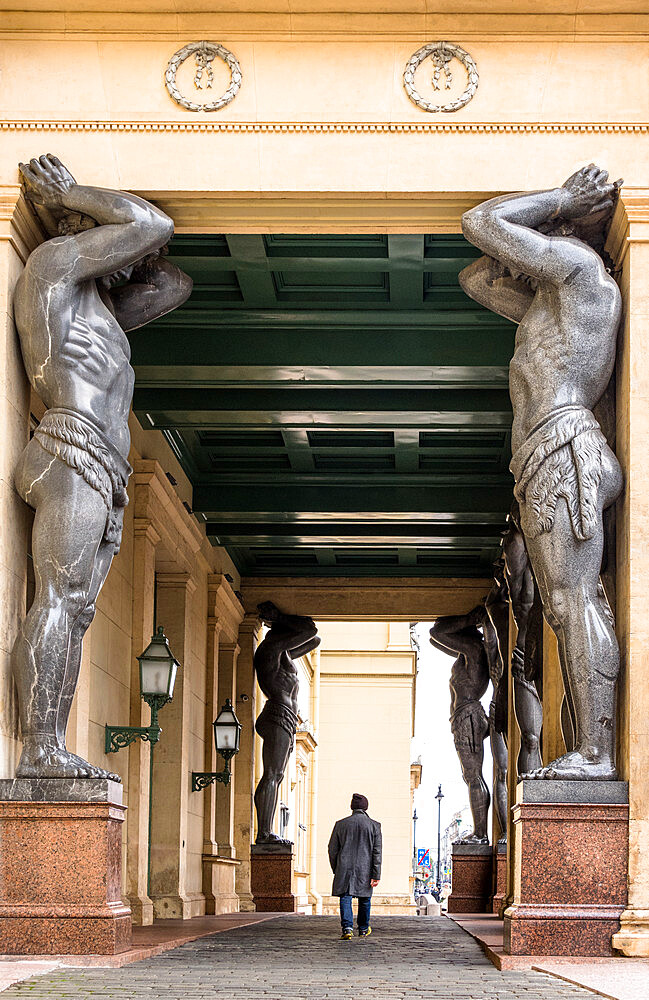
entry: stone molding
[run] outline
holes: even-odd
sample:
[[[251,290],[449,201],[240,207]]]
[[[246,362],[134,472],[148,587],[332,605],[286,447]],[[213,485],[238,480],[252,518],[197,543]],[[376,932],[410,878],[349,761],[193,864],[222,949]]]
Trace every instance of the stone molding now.
[[[607,240],[606,248],[613,259],[616,269],[621,268],[631,243],[644,243],[649,242],[649,189],[639,188],[623,188],[620,195]]]
[[[139,532],[146,532],[151,527],[172,558],[176,556],[186,572],[193,573],[195,569],[195,562],[204,541],[204,537],[199,526],[187,513],[180,499],[166,477],[159,463],[154,460],[135,460],[132,478],[134,489],[134,512],[136,527]]]
[[[503,5],[487,1],[476,11],[467,12],[466,3],[446,2],[442,13],[439,3],[432,0],[393,3],[379,12],[370,0],[340,0],[334,12],[323,14],[314,10],[313,4],[288,3],[284,0],[265,0],[262,10],[223,10],[223,3],[197,12],[194,5],[178,0],[172,4],[161,3],[156,15],[155,32],[151,30],[152,13],[133,2],[130,9],[113,10],[107,2],[89,2],[60,4],[56,10],[12,10],[3,12],[3,36],[11,38],[85,40],[89,38],[151,41],[152,36],[180,43],[192,37],[218,36],[230,42],[243,40],[302,41],[318,38],[333,40],[403,40],[417,44],[424,37],[457,36],[463,39],[552,40],[562,41],[637,38],[649,33],[646,5],[640,0],[626,0],[624,13],[612,2],[598,2],[596,12],[585,12],[578,0],[558,6],[537,0],[521,0],[507,5],[507,13],[503,13]]]
[[[0,185],[0,240],[7,240],[14,249],[24,264],[32,251],[44,240],[45,236],[34,214],[25,200],[21,196],[21,189],[19,185]]]
[[[232,587],[224,574],[208,574],[208,615],[210,619],[214,619],[214,624],[218,623],[223,634],[232,642],[236,642],[239,630],[239,626],[244,617],[244,608],[236,596]]]
[[[79,132],[198,132],[269,133],[489,133],[577,134],[604,133],[649,134],[649,122],[489,122],[483,121],[369,122],[337,121],[288,122],[189,120],[116,120],[98,119],[76,120],[8,120],[0,120],[0,131]]]

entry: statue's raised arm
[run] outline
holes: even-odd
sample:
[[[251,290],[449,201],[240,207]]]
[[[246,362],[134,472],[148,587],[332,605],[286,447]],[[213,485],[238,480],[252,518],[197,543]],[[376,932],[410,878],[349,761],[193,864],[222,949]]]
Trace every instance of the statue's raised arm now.
[[[162,211],[133,194],[80,185],[58,158],[49,154],[20,165],[24,193],[54,235],[32,252],[16,285],[13,308],[27,375],[47,410],[19,462],[14,477],[19,494],[35,511],[32,546],[37,584],[35,598],[18,635],[13,654],[24,747],[17,776],[58,778],[117,777],[71,754],[65,747],[65,732],[78,676],[83,636],[94,616],[96,598],[119,547],[130,472],[128,420],[134,381],[126,332],[181,305],[191,292],[192,280],[164,258],[163,249],[173,233],[173,223]]]

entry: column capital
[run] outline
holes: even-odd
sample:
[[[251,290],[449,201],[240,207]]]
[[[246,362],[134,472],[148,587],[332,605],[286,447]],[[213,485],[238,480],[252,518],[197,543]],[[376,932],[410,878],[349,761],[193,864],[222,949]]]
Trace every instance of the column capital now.
[[[606,249],[613,259],[616,269],[621,266],[630,243],[639,242],[649,242],[649,188],[626,188],[622,187],[606,242]]]
[[[223,623],[217,618],[213,616],[208,615],[207,620],[207,624],[208,630],[212,635],[216,635],[220,634],[223,628]]]
[[[246,613],[241,622],[239,628],[239,633],[254,633],[260,630],[262,624],[259,616],[255,613]]]
[[[161,539],[159,534],[150,519],[142,517],[134,517],[134,534],[136,538],[144,538],[148,541],[155,547],[160,543]]]
[[[5,240],[9,242],[24,264],[34,248],[47,239],[33,211],[23,197],[20,185],[0,185],[0,241]]]
[[[158,589],[185,589],[187,595],[191,595],[196,589],[197,585],[190,573],[184,572],[163,573],[156,573],[156,584]]]
[[[208,613],[222,621],[223,628],[232,639],[236,637],[240,623],[244,616],[244,609],[230,582],[224,574],[208,574]]]

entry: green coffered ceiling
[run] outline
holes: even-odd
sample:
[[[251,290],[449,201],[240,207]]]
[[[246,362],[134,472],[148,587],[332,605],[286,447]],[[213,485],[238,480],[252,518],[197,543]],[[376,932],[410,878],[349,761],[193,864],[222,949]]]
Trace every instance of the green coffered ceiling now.
[[[215,544],[225,545],[244,575],[379,575],[485,576],[497,554],[499,537],[510,502],[512,482],[509,473],[511,411],[506,375],[513,348],[514,326],[476,306],[460,290],[456,275],[477,253],[459,236],[389,235],[199,235],[173,238],[172,258],[194,278],[194,292],[185,307],[130,337],[137,380],[134,407],[143,427],[163,429],[194,485],[194,508]]]

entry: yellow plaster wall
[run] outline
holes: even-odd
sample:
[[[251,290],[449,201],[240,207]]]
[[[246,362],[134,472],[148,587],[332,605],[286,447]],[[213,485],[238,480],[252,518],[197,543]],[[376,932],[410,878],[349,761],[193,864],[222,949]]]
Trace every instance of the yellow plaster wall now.
[[[100,19],[31,22],[7,19],[0,33],[0,63],[3,67],[0,110],[4,130],[0,183],[17,183],[16,162],[52,147],[83,180],[157,194],[164,204],[164,193],[247,192],[487,192],[544,186],[593,158],[623,173],[628,184],[644,184],[648,139],[649,80],[645,68],[649,16],[572,19],[562,16],[510,20],[509,15],[445,19],[445,34],[466,47],[479,65],[480,83],[474,99],[457,113],[440,117],[424,113],[408,99],[401,81],[408,57],[441,28],[419,19],[392,18],[388,27],[329,14],[289,24],[222,15],[214,25],[218,40],[235,52],[244,71],[242,88],[233,103],[213,115],[186,111],[170,99],[163,82],[167,61],[199,25],[163,15],[135,21],[108,13]],[[433,99],[428,66],[420,68],[422,92]],[[457,96],[463,85],[463,72],[456,64],[454,89],[442,98]],[[187,93],[194,94],[188,64],[178,78]],[[226,83],[223,68],[216,66],[215,91]],[[210,21],[200,23],[203,38]]]
[[[349,813],[351,794],[359,792],[369,797],[369,814],[381,822],[383,834],[383,868],[381,882],[376,891],[376,906],[384,908],[391,905],[395,911],[408,904],[411,838],[410,746],[415,657],[410,648],[407,623],[327,623],[318,625],[322,641],[320,657],[320,713],[318,733],[318,808],[316,889],[325,897],[330,896],[332,878],[327,853],[327,844],[335,821]]]

